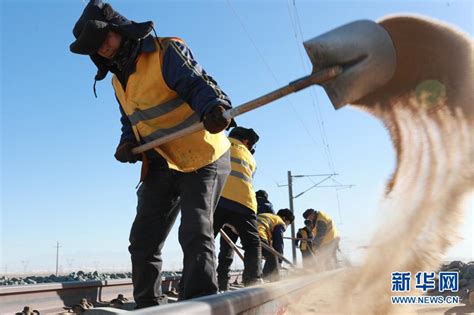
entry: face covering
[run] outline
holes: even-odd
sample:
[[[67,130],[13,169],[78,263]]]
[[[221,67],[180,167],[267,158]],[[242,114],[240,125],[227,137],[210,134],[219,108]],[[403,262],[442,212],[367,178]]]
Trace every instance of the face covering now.
[[[128,68],[135,60],[139,50],[139,42],[135,40],[123,37],[123,39],[119,48],[117,52],[111,61],[110,66],[115,67],[118,71],[122,72],[123,70]]]

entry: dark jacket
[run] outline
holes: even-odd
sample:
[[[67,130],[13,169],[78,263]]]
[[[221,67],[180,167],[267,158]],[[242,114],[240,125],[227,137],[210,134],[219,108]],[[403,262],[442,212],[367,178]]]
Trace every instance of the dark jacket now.
[[[266,213],[270,213],[275,214],[272,203],[267,199],[259,196],[258,198],[257,196],[257,213],[259,214]]]
[[[274,230],[272,234],[272,247],[278,252],[283,255],[284,253],[284,248],[283,235],[285,231],[285,226],[279,225],[277,225]],[[278,258],[279,263],[282,263],[282,259]]]

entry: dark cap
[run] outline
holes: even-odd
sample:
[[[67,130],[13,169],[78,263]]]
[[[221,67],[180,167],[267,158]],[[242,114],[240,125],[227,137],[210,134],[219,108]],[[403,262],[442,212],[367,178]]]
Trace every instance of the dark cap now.
[[[258,142],[259,138],[258,134],[252,129],[250,128],[246,128],[238,126],[232,129],[229,134],[229,137],[235,138],[241,140],[245,140],[243,139],[249,140],[252,146],[256,144]]]
[[[268,199],[268,193],[264,190],[260,190],[256,191],[256,197],[260,197],[266,199]]]
[[[286,218],[291,224],[294,220],[294,215],[292,211],[288,209],[284,208],[286,209],[280,209],[277,213],[277,215],[283,218]]]
[[[312,214],[316,211],[313,209],[307,209],[303,214],[303,218],[306,219]]]
[[[96,20],[88,20],[85,24],[82,31],[78,37],[70,46],[70,51],[74,53],[85,55],[91,55],[96,54],[99,49],[106,38],[108,33],[111,28],[109,24],[105,22]]]

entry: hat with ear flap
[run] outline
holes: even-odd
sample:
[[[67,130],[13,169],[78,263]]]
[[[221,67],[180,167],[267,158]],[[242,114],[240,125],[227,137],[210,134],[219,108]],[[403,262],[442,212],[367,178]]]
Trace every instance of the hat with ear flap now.
[[[102,21],[96,20],[88,20],[83,27],[77,39],[70,46],[71,52],[79,54],[88,55],[93,55],[97,53],[107,36],[108,32],[112,29],[110,24]]]
[[[130,39],[139,40],[144,38],[149,35],[153,28],[153,22],[149,21],[141,23],[137,23],[126,18],[118,12],[114,10],[110,4],[104,3],[100,0],[90,0],[73,28],[73,33],[76,39],[70,46],[71,52],[79,54],[89,55],[98,69],[95,79],[100,80],[104,79],[109,70],[106,60],[98,55],[97,52],[110,30],[114,31]]]

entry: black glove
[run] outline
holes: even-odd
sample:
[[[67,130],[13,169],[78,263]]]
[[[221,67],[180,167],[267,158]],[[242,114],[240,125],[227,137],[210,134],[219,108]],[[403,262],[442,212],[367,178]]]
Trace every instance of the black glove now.
[[[224,106],[218,105],[213,108],[204,116],[203,123],[206,130],[213,134],[219,133],[227,128],[231,121],[223,117],[223,113],[225,112]]]
[[[117,160],[123,163],[135,163],[140,159],[141,155],[142,154],[134,154],[132,153],[132,149],[139,145],[136,142],[132,141],[125,141],[121,143],[120,143],[117,148],[114,157],[115,155],[116,161]]]
[[[227,126],[226,130],[230,130],[230,129],[238,126],[235,120],[232,118],[229,125]]]

